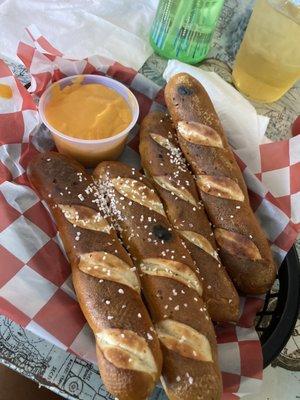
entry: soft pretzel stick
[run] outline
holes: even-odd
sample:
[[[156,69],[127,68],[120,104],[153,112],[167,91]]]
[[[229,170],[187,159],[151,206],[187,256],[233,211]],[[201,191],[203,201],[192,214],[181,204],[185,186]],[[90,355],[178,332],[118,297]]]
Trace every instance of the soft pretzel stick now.
[[[95,336],[97,354],[101,376],[107,389],[120,400],[140,400],[148,398],[160,375],[161,367],[161,354],[157,337],[147,311],[140,297],[140,281],[130,258],[120,243],[115,232],[99,210],[97,193],[91,177],[87,175],[83,167],[73,160],[57,153],[39,154],[29,165],[28,175],[32,184],[47,203],[54,217],[72,267],[72,277],[79,304]]]
[[[166,87],[165,94],[167,105],[173,120],[177,128],[179,144],[197,179],[197,186],[209,217],[214,227],[215,236],[220,249],[220,255],[223,263],[237,288],[247,294],[263,294],[272,287],[276,274],[276,269],[267,240],[250,206],[247,190],[241,171],[228,144],[217,114],[206,92],[199,82],[190,75],[182,73],[171,78]]]
[[[173,230],[166,217],[163,206],[149,181],[135,170],[124,164],[117,162],[102,162],[94,172],[94,177],[98,180],[99,190],[105,209],[105,198],[109,206],[107,213],[113,216],[123,241],[139,269],[141,275],[142,291],[160,340],[163,352],[163,359],[162,382],[168,396],[172,400],[215,400],[220,398],[221,392],[221,380],[218,366],[215,333],[202,298],[202,287],[195,271],[196,267],[180,236]]]

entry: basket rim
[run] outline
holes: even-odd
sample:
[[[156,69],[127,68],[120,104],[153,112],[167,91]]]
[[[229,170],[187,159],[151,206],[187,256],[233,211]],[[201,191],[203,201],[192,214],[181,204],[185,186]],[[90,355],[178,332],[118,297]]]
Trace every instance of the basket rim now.
[[[269,325],[261,336],[260,339],[262,345],[263,359],[263,367],[266,368],[280,353],[290,338],[297,321],[300,302],[300,260],[295,245],[293,245],[289,251],[279,269],[278,276],[280,285],[278,293],[278,300]],[[268,297],[266,301],[270,300]]]

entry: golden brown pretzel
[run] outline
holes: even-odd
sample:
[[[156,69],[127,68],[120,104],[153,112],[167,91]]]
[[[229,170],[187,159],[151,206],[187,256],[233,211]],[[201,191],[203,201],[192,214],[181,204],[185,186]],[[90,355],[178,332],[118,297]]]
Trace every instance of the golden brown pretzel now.
[[[250,206],[247,190],[243,177],[232,152],[228,144],[222,127],[212,104],[206,92],[199,82],[188,74],[180,73],[171,78],[166,87],[165,92],[166,102],[172,118],[177,128],[179,144],[197,179],[197,186],[210,220],[213,224],[215,236],[220,249],[220,255],[223,262],[236,287],[246,294],[261,294],[266,292],[273,284],[276,274],[276,270],[267,240]]]
[[[101,376],[108,391],[121,400],[140,400],[148,398],[161,372],[161,354],[157,337],[149,316],[140,296],[140,281],[131,260],[126,251],[121,245],[115,232],[99,210],[97,193],[91,177],[87,175],[83,167],[71,159],[57,153],[39,154],[30,164],[28,174],[30,181],[49,206],[54,217],[72,267],[72,277],[79,304],[95,336],[97,354]]]
[[[163,356],[162,382],[168,396],[172,400],[218,400],[221,395],[221,382],[220,373],[217,362],[217,350],[214,329],[201,296],[202,292],[202,287],[196,273],[196,267],[180,236],[172,228],[166,217],[163,206],[149,181],[135,170],[124,164],[117,162],[103,162],[94,170],[94,175],[98,181],[99,191],[103,198],[108,199],[108,208],[106,212],[114,217],[122,239],[140,272],[143,295],[162,344]]]

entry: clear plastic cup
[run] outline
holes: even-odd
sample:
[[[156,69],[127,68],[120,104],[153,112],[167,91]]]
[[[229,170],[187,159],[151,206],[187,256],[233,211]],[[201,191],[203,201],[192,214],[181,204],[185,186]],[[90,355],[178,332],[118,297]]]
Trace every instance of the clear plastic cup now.
[[[74,158],[86,166],[91,167],[97,165],[100,161],[117,159],[123,150],[129,133],[136,123],[139,115],[139,106],[136,98],[132,92],[123,84],[113,79],[97,75],[76,75],[63,78],[47,88],[40,98],[38,108],[42,121],[51,132],[57,148],[60,153],[68,155]],[[51,90],[53,85],[59,84],[62,88],[73,83],[79,77],[83,77],[81,84],[101,84],[117,91],[127,102],[132,112],[132,120],[128,127],[119,133],[111,137],[97,140],[88,140],[76,138],[66,135],[54,128],[47,120],[45,114],[45,108],[51,96]]]

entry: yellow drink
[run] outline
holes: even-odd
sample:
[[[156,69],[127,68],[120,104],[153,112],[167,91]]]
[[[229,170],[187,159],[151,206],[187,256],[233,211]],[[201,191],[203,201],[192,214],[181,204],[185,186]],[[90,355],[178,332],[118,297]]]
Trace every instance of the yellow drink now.
[[[234,65],[233,72],[233,78],[235,86],[242,92],[253,99],[264,102],[272,102],[278,100],[300,77],[300,5],[292,4],[291,0],[290,1],[276,0],[257,0],[248,26]]]

